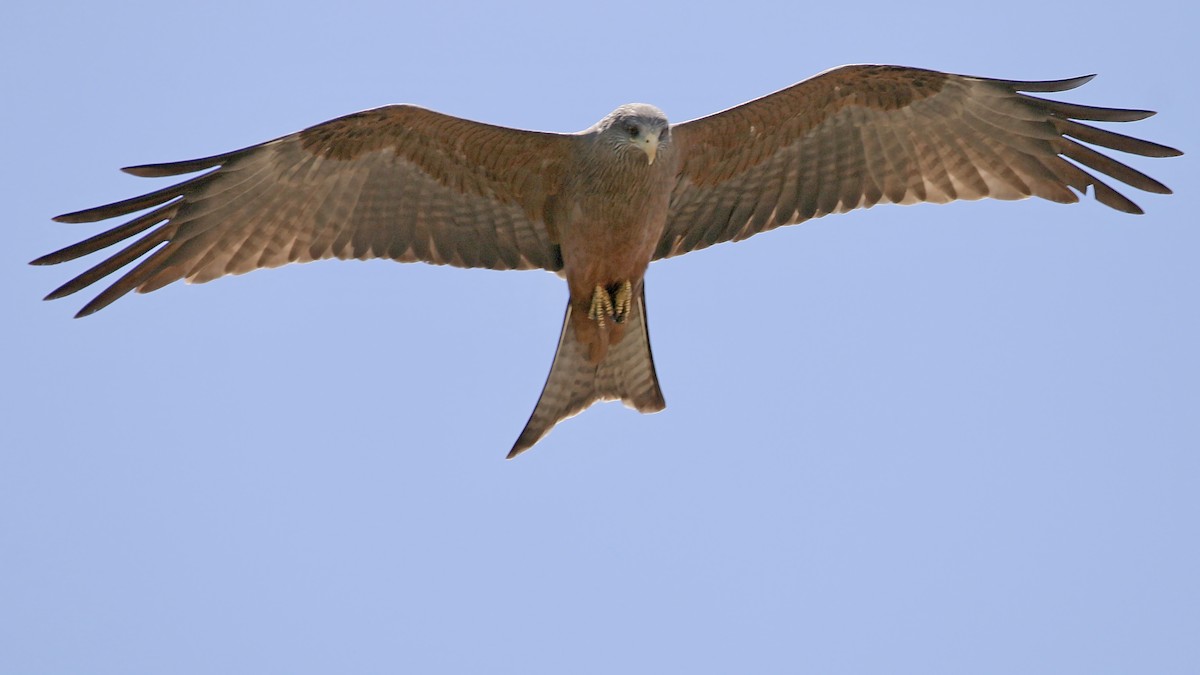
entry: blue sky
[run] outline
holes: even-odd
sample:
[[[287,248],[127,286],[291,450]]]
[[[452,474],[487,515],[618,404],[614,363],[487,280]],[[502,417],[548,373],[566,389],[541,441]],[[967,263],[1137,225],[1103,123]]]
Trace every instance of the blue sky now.
[[[1200,663],[1200,355],[1197,101],[1195,15],[1173,1],[1079,7],[1032,2],[902,5],[870,1],[854,4],[513,4],[487,9],[449,3],[131,3],[9,7],[0,32],[8,244],[0,254],[4,331],[0,411],[0,673],[622,672],[1189,673]],[[52,224],[50,216],[143,193],[164,183],[119,174],[117,167],[203,156],[259,142],[355,110],[402,101],[497,124],[561,131],[584,129],[622,102],[651,101],[679,122],[773,91],[839,63],[895,63],[1018,80],[1101,75],[1064,99],[1087,104],[1155,108],[1160,116],[1118,129],[1191,152],[1176,160],[1129,160],[1178,192],[1168,197],[1128,192],[1148,213],[1129,217],[1087,200],[1072,207],[1034,201],[883,208],[827,218],[653,265],[646,280],[651,336],[668,410],[646,417],[608,403],[566,422],[520,460],[502,460],[535,403],[551,360],[567,291],[554,275],[327,261],[128,297],[89,319],[71,320],[85,295],[45,304],[39,299],[87,264],[31,268],[25,262],[97,231],[96,226]]]

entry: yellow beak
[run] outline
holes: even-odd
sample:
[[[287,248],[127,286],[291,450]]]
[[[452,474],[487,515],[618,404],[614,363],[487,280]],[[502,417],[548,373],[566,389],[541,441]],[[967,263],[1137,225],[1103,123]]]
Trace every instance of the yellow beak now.
[[[652,165],[655,160],[658,148],[659,142],[657,134],[650,133],[652,134],[647,134],[645,138],[639,142],[639,146],[646,154],[648,158],[648,164]]]

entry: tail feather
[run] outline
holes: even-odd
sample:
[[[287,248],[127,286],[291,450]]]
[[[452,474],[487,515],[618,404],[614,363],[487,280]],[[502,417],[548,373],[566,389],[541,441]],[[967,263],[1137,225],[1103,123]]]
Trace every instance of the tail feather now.
[[[628,406],[643,413],[657,412],[665,407],[654,366],[647,329],[644,293],[640,293],[624,325],[624,337],[610,347],[599,363],[593,363],[588,359],[589,348],[577,339],[572,306],[568,303],[558,346],[550,372],[539,400],[527,424],[508,455],[510,459],[533,446],[559,422],[580,413],[597,401],[620,400]]]

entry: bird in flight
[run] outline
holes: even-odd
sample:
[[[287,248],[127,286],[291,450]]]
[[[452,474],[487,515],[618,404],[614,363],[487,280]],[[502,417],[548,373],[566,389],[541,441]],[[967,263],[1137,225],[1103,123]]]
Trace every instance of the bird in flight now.
[[[1100,203],[1126,213],[1141,213],[1141,208],[1097,177],[1097,173],[1150,193],[1171,193],[1162,183],[1089,147],[1096,146],[1154,158],[1181,155],[1173,148],[1087,125],[1080,121],[1126,122],[1144,119],[1153,112],[1075,105],[1030,95],[1076,89],[1092,76],[1050,81],[1016,81],[973,77],[900,66],[854,65],[835,68],[780,91],[709,116],[673,125],[656,106],[623,104],[587,130],[571,134],[525,131],[465,120],[410,105],[391,105],[341,117],[262,144],[201,159],[125,168],[132,175],[152,177],[205,173],[145,195],[56,217],[58,222],[93,222],[143,212],[128,222],[32,261],[39,265],[65,262],[119,244],[123,248],[47,295],[48,300],[72,294],[133,263],[133,267],[83,307],[77,316],[91,315],[130,291],[150,292],[180,279],[200,284],[229,274],[327,258],[376,258],[495,269],[546,269],[566,279],[569,298],[558,345],[542,394],[508,457],[531,448],[560,421],[602,400],[618,400],[643,413],[664,409],[648,336],[643,277],[650,262],[826,215],[886,203],[905,204],[991,198],[1011,200],[1034,196],[1062,203],[1076,202],[1089,188]]]

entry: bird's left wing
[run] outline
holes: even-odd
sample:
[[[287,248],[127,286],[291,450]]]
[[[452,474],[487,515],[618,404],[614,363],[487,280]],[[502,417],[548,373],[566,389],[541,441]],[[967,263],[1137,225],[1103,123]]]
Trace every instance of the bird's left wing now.
[[[378,258],[497,269],[559,269],[561,261],[555,236],[545,221],[546,208],[572,149],[570,135],[516,130],[473,122],[405,104],[354,113],[260,145],[204,159],[127,168],[130,174],[153,177],[209,171],[184,182],[132,199],[57,217],[60,222],[92,222],[150,210],[124,224],[36,260],[34,264],[55,264],[89,254],[149,232],[48,295],[47,300],[71,294],[150,254],[81,310],[79,316],[94,313],[133,289],[146,293],[179,279],[200,282],[256,269],[327,258]]]
[[[1099,202],[1124,212],[1141,213],[1139,207],[1078,164],[1148,192],[1170,193],[1163,184],[1078,142],[1151,157],[1178,156],[1179,150],[1082,124],[1076,120],[1119,122],[1139,120],[1154,114],[1148,111],[1101,108],[1049,101],[1022,92],[1061,92],[1084,84],[1090,77],[1040,82],[994,80],[905,67],[862,65],[837,68],[760,99],[672,127],[672,138],[681,153],[681,172],[672,195],[667,225],[654,256],[657,260],[817,217],[883,203],[947,202],[957,199],[1041,197],[1058,202],[1076,202],[1089,185]]]

